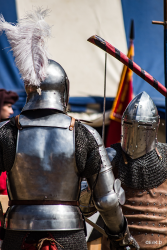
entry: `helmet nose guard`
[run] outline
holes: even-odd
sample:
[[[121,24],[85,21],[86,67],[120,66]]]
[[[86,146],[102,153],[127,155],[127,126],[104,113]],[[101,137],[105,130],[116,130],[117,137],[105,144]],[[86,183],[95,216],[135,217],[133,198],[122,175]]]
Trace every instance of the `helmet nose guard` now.
[[[66,112],[69,96],[69,81],[66,73],[60,64],[52,60],[49,60],[47,69],[46,73],[47,75],[44,81],[40,83],[40,88],[35,86],[30,85],[26,85],[25,87],[27,95],[27,100],[22,112],[29,110],[44,109],[53,109],[58,110],[64,112]]]

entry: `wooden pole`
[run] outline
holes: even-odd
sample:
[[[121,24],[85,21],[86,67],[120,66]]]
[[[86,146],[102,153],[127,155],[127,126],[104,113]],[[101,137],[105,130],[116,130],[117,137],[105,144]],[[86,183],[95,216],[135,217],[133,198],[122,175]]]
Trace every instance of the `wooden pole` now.
[[[152,21],[153,25],[154,24],[164,25],[164,65],[165,81],[165,86],[167,89],[167,0],[164,0],[164,22],[160,21]],[[167,98],[165,98],[165,123],[166,139],[166,144],[167,142]]]
[[[165,86],[167,89],[167,0],[164,0],[164,61],[165,77]],[[166,143],[167,141],[167,100],[165,97],[165,123],[166,139]]]

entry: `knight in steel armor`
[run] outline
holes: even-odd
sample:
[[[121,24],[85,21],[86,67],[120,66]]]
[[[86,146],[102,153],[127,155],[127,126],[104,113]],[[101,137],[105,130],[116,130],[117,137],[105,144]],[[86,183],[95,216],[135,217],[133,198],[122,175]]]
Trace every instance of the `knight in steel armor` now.
[[[8,23],[1,17],[0,28],[5,30],[13,50],[16,62],[24,80],[27,97],[27,101],[20,115],[7,121],[0,123],[0,172],[7,171],[7,183],[10,200],[8,209],[3,224],[5,235],[2,247],[3,250],[63,249],[87,249],[84,230],[84,219],[78,205],[81,178],[86,178],[92,191],[94,202],[106,225],[106,232],[114,246],[119,249],[129,246],[138,250],[138,245],[129,232],[126,220],[123,215],[119,202],[120,192],[112,171],[112,167],[101,139],[96,130],[75,120],[66,114],[69,95],[69,81],[66,73],[60,64],[47,58],[47,54],[44,48],[44,41],[48,34],[49,27],[44,20],[46,12],[39,9],[29,14],[15,26]],[[18,49],[24,45],[26,46],[22,52]],[[117,192],[113,188],[117,186]],[[36,43],[33,47],[32,42]]]
[[[122,117],[122,122],[121,143],[111,145],[111,149],[106,149],[109,153],[115,176],[121,180],[123,189],[125,190],[126,200],[125,204],[123,206],[123,212],[128,221],[130,232],[139,244],[141,249],[167,249],[167,237],[166,233],[167,221],[166,219],[167,213],[167,144],[157,142],[157,135],[159,123],[159,117],[157,109],[151,98],[146,92],[142,92],[135,97],[128,105]]]

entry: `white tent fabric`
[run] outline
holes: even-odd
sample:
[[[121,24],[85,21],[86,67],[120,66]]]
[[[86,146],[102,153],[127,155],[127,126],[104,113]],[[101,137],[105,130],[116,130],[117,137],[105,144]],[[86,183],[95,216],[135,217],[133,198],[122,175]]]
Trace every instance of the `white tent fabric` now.
[[[121,0],[64,0],[25,0],[16,0],[18,18],[24,17],[25,12],[34,8],[39,7],[50,9],[50,15],[45,19],[52,27],[52,37],[48,42],[50,57],[60,63],[64,68],[70,80],[70,96],[103,96],[104,76],[104,67],[105,55],[103,51],[86,40],[91,36],[97,34],[106,40],[126,54],[127,52],[127,47],[123,20]],[[106,92],[107,96],[112,97],[116,95],[118,85],[123,65],[114,58],[108,55],[107,64],[107,87]]]

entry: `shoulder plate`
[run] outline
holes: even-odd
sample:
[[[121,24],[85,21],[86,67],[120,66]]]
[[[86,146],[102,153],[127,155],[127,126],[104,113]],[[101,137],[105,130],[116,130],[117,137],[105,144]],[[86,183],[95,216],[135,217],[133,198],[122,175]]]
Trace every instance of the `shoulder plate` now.
[[[98,130],[96,130],[90,126],[85,124],[83,124],[93,136],[95,139],[99,147],[99,153],[101,157],[102,165],[102,169],[100,170],[104,171],[104,168],[111,168],[111,164],[109,159],[105,148],[101,137],[97,131]]]
[[[0,122],[0,129],[6,124],[11,120],[7,120],[7,121]]]
[[[81,124],[86,127],[93,136],[94,137],[96,141],[99,146],[103,145],[103,143],[102,139],[100,135],[97,131],[97,130],[88,125],[84,124]]]

